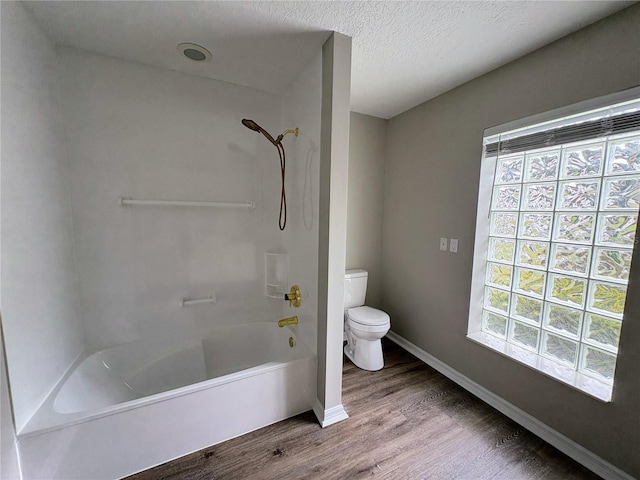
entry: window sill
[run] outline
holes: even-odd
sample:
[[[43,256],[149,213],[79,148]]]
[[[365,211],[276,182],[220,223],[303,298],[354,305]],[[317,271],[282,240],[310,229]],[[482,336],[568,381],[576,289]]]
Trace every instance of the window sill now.
[[[474,332],[467,335],[469,339],[556,380],[566,384],[586,394],[604,402],[610,402],[612,398],[612,385],[588,376],[527,350],[511,344],[505,341],[482,332]]]

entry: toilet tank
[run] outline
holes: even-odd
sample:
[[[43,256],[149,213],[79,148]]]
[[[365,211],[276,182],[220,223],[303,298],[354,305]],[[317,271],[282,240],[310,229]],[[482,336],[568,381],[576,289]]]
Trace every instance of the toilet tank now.
[[[368,272],[361,269],[354,269],[345,271],[344,300],[344,309],[347,309],[365,305],[365,299],[367,286]]]

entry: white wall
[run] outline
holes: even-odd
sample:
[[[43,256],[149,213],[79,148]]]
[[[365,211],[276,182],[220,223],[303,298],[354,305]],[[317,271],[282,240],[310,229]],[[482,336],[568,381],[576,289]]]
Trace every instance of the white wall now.
[[[20,478],[20,468],[18,456],[18,452],[11,407],[6,370],[4,350],[4,344],[0,334],[0,478],[7,480],[15,480]]]
[[[297,315],[299,319],[298,331],[302,339],[315,352],[317,345],[318,270],[319,208],[320,134],[321,105],[322,101],[322,61],[321,50],[287,90],[283,97],[283,129],[299,127],[300,131],[298,138],[288,134],[283,142],[287,153],[287,187],[288,221],[282,236],[284,249],[289,253],[289,285],[298,284],[303,294],[302,305],[298,309],[290,308],[287,303],[283,303],[283,316]]]
[[[67,159],[62,124],[59,88],[56,67],[58,61],[54,46],[32,21],[21,5],[13,2],[2,2],[2,74],[1,134],[2,138],[1,191],[2,224],[1,271],[2,317],[17,430],[21,429],[51,389],[83,349],[82,328],[78,298],[67,177]]]
[[[346,269],[362,268],[369,272],[367,289],[366,305],[380,308],[382,295],[382,245],[385,161],[386,149],[386,131],[387,121],[376,117],[351,112],[350,119],[347,228]]]
[[[281,301],[266,298],[264,283],[264,250],[281,245],[277,224],[280,184],[278,154],[263,136],[242,126],[241,118],[253,119],[269,131],[277,131],[281,121],[281,100],[279,96],[204,78],[62,47],[59,58],[65,126],[69,142],[71,194],[85,333],[90,350],[156,335],[193,335],[222,324],[275,319],[281,311]],[[258,206],[255,211],[159,207],[120,207],[115,203],[119,196],[139,198],[240,202],[254,200]],[[180,297],[204,298],[215,291],[218,303],[179,308]]]
[[[462,374],[614,465],[636,477],[640,477],[640,457],[637,452],[640,439],[640,348],[640,271],[635,262],[632,269],[625,321],[621,335],[613,402],[604,403],[466,339],[482,137],[485,128],[628,88],[640,85],[639,38],[640,5],[635,5],[391,119],[388,123],[384,211],[383,264],[383,307],[391,316],[394,331]],[[459,253],[440,252],[439,237],[459,238]]]

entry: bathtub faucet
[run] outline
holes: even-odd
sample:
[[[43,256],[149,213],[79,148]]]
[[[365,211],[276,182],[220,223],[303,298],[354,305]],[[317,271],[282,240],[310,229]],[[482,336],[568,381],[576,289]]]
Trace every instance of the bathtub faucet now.
[[[298,324],[298,318],[297,316],[293,316],[291,317],[285,318],[278,321],[278,327],[282,327],[290,325],[294,325]]]
[[[289,293],[284,295],[284,300],[289,302],[289,306],[298,307],[300,307],[302,295],[298,285],[293,285]]]

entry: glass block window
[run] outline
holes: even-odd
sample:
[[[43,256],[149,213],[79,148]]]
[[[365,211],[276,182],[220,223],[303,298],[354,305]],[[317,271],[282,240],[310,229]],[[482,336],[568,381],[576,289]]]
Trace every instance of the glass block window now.
[[[576,385],[594,380],[606,385],[613,384],[616,359],[637,227],[640,192],[640,101],[633,101],[485,138],[479,212],[488,212],[478,218],[469,336],[478,331],[494,339],[483,342],[488,346],[502,345],[502,352],[517,358],[529,358],[528,364],[535,368],[552,363],[566,369],[559,379]],[[633,119],[631,124],[617,130],[611,127],[615,116]],[[575,132],[589,122],[606,126],[583,133]]]

